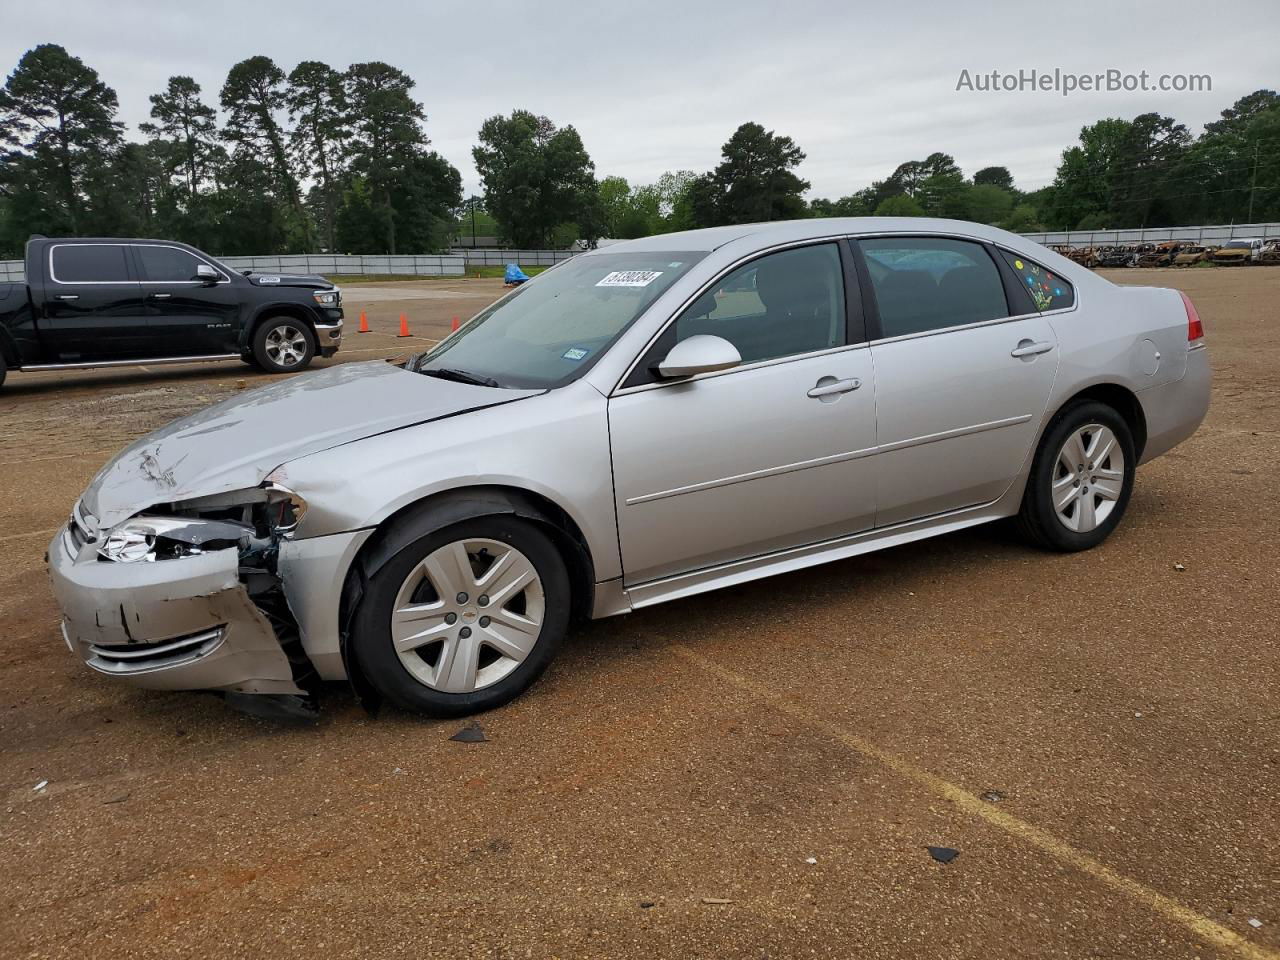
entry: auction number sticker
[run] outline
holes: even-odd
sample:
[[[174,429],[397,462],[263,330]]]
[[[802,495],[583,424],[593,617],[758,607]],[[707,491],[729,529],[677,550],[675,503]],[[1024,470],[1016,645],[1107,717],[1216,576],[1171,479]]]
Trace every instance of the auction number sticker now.
[[[646,287],[662,274],[662,271],[640,271],[616,271],[608,274],[595,285],[599,287]]]

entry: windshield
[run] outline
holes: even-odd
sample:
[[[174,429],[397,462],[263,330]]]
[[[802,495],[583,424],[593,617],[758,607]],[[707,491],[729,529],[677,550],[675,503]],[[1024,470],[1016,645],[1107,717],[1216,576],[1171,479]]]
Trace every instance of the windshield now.
[[[1249,249],[1252,245],[1252,241],[1248,240],[1235,240],[1227,243],[1225,248],[1232,249]]]
[[[420,372],[507,387],[546,388],[560,386],[582,375],[647,307],[707,252],[664,252],[584,254],[571,259],[522,286],[486,310],[427,353],[413,359],[407,368]]]

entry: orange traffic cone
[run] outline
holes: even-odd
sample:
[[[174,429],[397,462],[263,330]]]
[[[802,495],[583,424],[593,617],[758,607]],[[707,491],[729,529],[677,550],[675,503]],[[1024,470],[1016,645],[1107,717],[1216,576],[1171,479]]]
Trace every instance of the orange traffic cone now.
[[[361,311],[359,321],[358,333],[368,333],[370,330],[367,319],[367,315],[365,311]]]
[[[451,328],[451,332],[454,332],[458,330],[460,326],[459,318],[456,314],[452,319]]]
[[[398,335],[400,337],[407,337],[411,336],[408,325],[407,317],[405,313],[401,313],[400,318],[400,331]]]

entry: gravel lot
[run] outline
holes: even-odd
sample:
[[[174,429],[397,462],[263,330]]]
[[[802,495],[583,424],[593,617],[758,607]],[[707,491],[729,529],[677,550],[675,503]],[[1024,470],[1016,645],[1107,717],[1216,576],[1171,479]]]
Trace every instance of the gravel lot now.
[[[996,527],[975,530],[603,621],[576,633],[546,677],[516,704],[480,718],[489,743],[450,742],[460,722],[426,722],[389,711],[370,719],[340,686],[328,692],[318,727],[284,727],[238,715],[207,695],[139,693],[90,674],[62,645],[41,555],[87,480],[114,450],[167,420],[264,380],[243,365],[11,377],[0,397],[0,866],[0,957],[834,957],[1280,957],[1280,544],[1280,269],[1114,271],[1117,282],[1180,286],[1204,316],[1215,370],[1213,410],[1194,439],[1141,471],[1125,523],[1100,550],[1066,557],[1032,551]],[[420,347],[499,293],[497,280],[350,287],[348,339],[333,363],[391,355]],[[930,859],[928,845],[961,851],[947,866]],[[393,337],[400,311],[407,312],[415,339]],[[362,305],[376,332],[354,334]]]

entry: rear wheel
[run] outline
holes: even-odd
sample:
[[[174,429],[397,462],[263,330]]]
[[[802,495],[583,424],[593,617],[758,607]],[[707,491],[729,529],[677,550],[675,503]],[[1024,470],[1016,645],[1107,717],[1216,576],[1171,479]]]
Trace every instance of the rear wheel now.
[[[1132,491],[1136,461],[1132,434],[1125,420],[1111,407],[1097,401],[1085,401],[1063,411],[1045,434],[1032,467],[1019,516],[1020,527],[1031,540],[1044,547],[1062,551],[1077,551],[1091,548],[1104,541],[1121,521]]]
[[[7,371],[7,367],[3,355],[0,353],[0,387],[2,387],[6,377]]]
[[[263,321],[255,332],[253,342],[253,356],[259,366],[272,373],[296,372],[308,366],[315,354],[315,345],[311,334],[305,323],[290,317],[272,317]]]
[[[570,610],[570,584],[565,564],[553,544],[533,523],[506,516],[469,519],[427,534],[402,549],[371,577],[353,623],[353,653],[367,681],[401,708],[436,716],[457,716],[501,706],[525,690],[551,662],[567,628]]]

